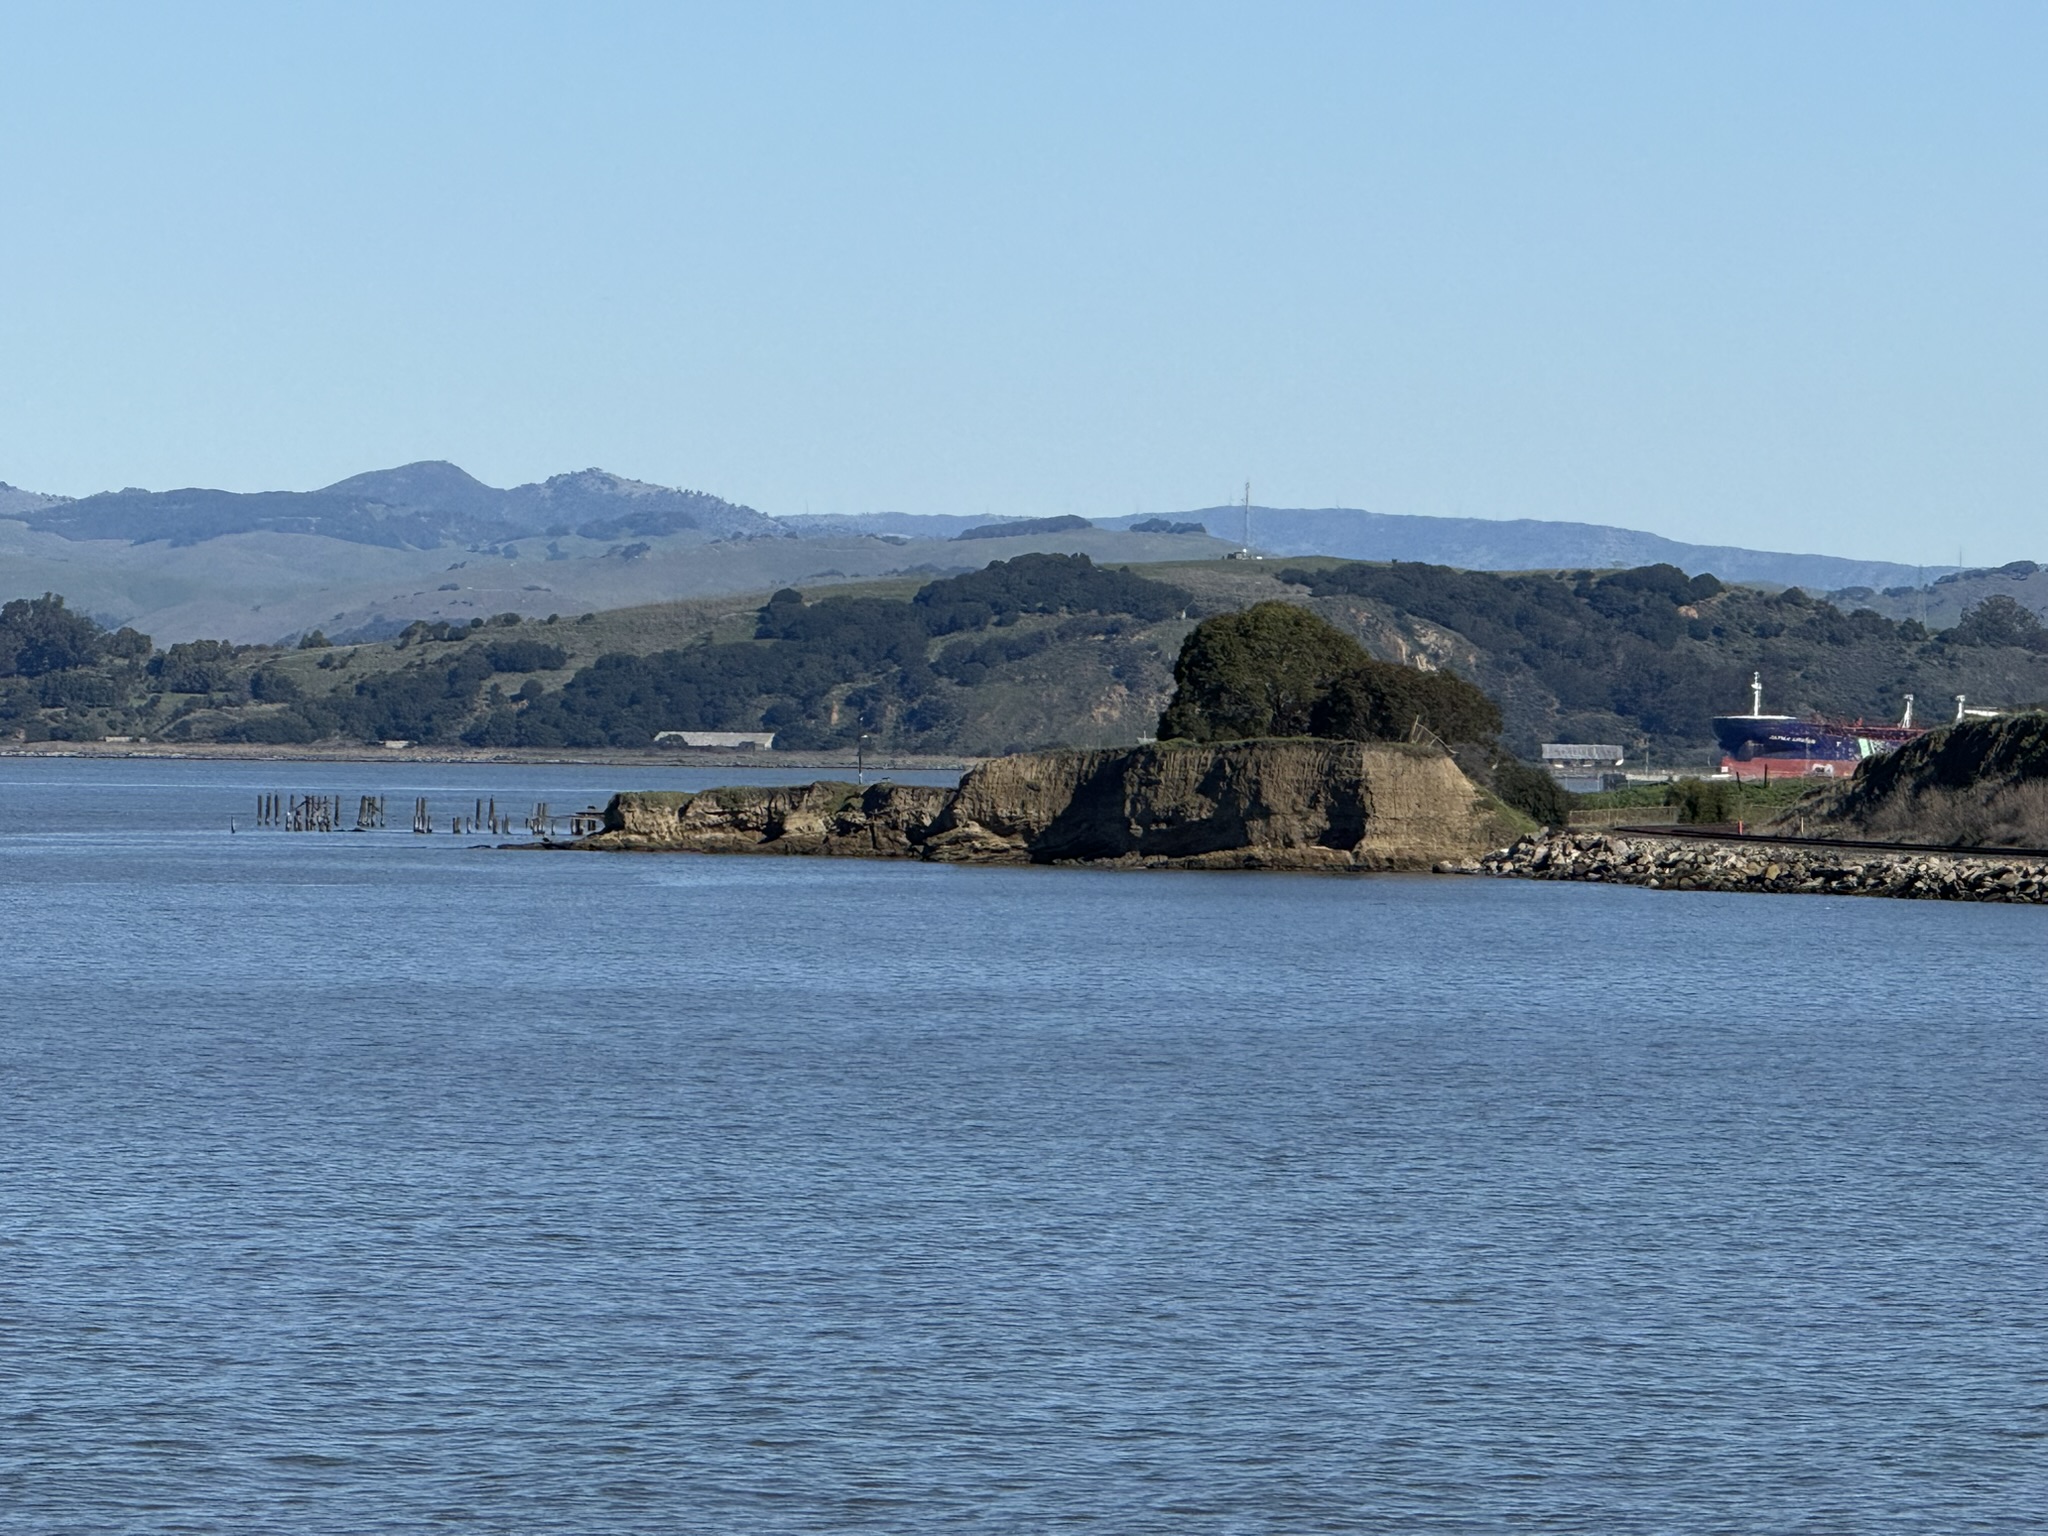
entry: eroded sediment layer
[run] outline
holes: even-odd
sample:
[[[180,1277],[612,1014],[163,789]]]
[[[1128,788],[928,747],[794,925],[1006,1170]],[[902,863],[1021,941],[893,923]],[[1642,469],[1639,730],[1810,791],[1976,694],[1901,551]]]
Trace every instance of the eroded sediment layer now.
[[[957,790],[913,786],[822,783],[791,788],[735,787],[698,793],[620,794],[607,807],[605,831],[578,846],[605,849],[798,853],[984,863],[1108,863],[1163,867],[1326,869],[1421,869],[1443,860],[1473,860],[1507,831],[1503,812],[1441,752],[1398,744],[1291,740],[1027,754],[998,759],[969,772]]]
[[[1439,864],[1442,871],[1538,879],[1614,883],[1666,889],[1861,895],[1901,898],[2033,903],[2048,902],[2048,862],[2022,858],[1879,852],[1706,843],[1649,837],[1570,833],[1526,838],[1469,864]]]

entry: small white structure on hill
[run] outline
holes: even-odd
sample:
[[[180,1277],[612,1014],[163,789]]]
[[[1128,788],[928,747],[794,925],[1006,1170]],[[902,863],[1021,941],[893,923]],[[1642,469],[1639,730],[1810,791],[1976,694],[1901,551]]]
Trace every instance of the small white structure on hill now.
[[[752,750],[766,751],[772,749],[775,733],[771,731],[731,732],[682,731],[658,731],[653,739],[655,745],[661,747],[707,750],[741,751]]]

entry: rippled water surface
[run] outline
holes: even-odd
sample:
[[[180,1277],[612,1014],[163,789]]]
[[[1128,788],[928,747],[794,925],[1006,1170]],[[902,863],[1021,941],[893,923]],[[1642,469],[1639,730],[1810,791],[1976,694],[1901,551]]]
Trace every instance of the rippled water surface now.
[[[1453,879],[1134,874],[491,851],[450,836],[227,834],[258,788],[387,794],[408,820],[412,795],[577,805],[611,787],[685,780],[636,770],[362,767],[152,764],[0,763],[0,1527],[11,1530],[684,1532],[2021,1531],[2048,1525],[2048,1296],[2042,911],[2010,907],[1673,893]]]

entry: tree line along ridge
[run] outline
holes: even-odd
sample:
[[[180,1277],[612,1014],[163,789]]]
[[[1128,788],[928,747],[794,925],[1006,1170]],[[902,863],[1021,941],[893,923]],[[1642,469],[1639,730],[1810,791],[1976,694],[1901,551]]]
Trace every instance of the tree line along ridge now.
[[[655,649],[590,649],[580,622],[496,619],[414,624],[392,643],[331,648],[315,633],[293,648],[190,640],[162,649],[131,629],[110,630],[49,594],[0,607],[0,732],[28,739],[125,735],[261,743],[395,739],[489,747],[641,748],[660,730],[775,730],[779,747],[836,750],[866,736],[894,750],[969,754],[1160,735],[1327,734],[1367,738],[1408,735],[1417,721],[1448,742],[1498,738],[1526,756],[1544,739],[1647,740],[1666,752],[1709,745],[1711,716],[1746,707],[1749,673],[1765,671],[1775,707],[1885,718],[1908,691],[1931,703],[1957,691],[2015,706],[2048,695],[2048,628],[2008,597],[1983,601],[1947,632],[1836,607],[1798,592],[1735,587],[1665,567],[1505,576],[1424,565],[1345,562],[1232,571],[1227,592],[1207,570],[1101,567],[1082,556],[1032,554],[923,584],[907,597],[778,590],[755,612],[745,632]],[[1256,673],[1268,697],[1246,713],[1215,690]]]

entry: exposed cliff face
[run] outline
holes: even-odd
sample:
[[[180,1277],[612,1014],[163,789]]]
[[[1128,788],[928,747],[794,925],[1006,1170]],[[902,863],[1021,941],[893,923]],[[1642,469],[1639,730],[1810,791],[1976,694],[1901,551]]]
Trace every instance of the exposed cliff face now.
[[[881,784],[864,787],[828,781],[801,786],[720,788],[700,793],[654,792],[615,795],[606,808],[605,831],[585,844],[594,847],[729,852],[752,851],[882,857],[916,856],[925,833],[955,792],[940,787]]]
[[[1328,869],[1404,869],[1473,858],[1513,834],[1512,819],[1439,752],[1393,744],[1288,740],[1029,754],[995,760],[969,773],[957,791],[896,785],[721,789],[698,794],[627,794],[613,797],[604,833],[585,842],[587,847],[813,853],[999,863],[1106,862],[1182,867]]]

